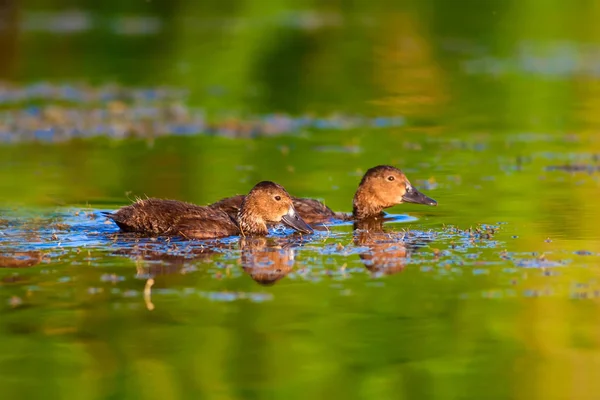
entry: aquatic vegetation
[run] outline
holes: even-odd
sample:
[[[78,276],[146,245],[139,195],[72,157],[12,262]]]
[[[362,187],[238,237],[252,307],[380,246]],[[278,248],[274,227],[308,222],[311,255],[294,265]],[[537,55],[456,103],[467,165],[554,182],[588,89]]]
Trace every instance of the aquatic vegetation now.
[[[329,116],[305,115],[293,115],[284,113],[240,116],[234,110],[211,117],[204,108],[189,106],[188,91],[171,87],[133,88],[111,85],[95,87],[80,85],[55,85],[44,83],[21,87],[8,84],[0,81],[0,136],[0,143],[13,143],[32,142],[55,143],[94,137],[154,139],[161,136],[213,135],[234,138],[251,138],[263,136],[299,135],[308,131],[331,130],[345,131],[362,128],[386,128],[403,126],[406,120],[401,116],[385,116],[371,117],[338,113]]]

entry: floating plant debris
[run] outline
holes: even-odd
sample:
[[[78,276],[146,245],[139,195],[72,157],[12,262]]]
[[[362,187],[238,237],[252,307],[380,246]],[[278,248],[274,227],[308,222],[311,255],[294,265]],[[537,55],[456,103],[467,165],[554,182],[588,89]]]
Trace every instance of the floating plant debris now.
[[[206,109],[186,105],[188,92],[182,89],[168,87],[146,88],[131,88],[112,85],[93,87],[82,85],[53,85],[44,83],[20,87],[0,82],[0,106],[6,107],[0,111],[0,142],[13,143],[34,141],[45,142],[61,142],[76,138],[85,138],[103,136],[119,139],[130,137],[149,138],[171,135],[195,135],[199,134],[232,137],[250,137],[297,134],[307,130],[345,130],[361,128],[386,128],[405,125],[405,119],[401,116],[381,116],[372,118],[355,115],[336,114],[328,116],[275,114],[254,115],[239,117],[230,112],[222,112],[208,117]]]
[[[600,165],[575,164],[577,165],[563,165],[547,166],[545,171],[560,171],[574,173],[583,172],[588,173],[592,173],[600,171]]]

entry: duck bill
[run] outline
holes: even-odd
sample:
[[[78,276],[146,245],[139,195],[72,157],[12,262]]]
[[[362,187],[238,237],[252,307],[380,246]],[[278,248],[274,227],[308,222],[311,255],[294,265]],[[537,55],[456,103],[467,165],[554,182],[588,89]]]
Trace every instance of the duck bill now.
[[[289,210],[287,214],[282,217],[282,222],[289,227],[298,231],[306,234],[310,234],[314,232],[312,228],[297,214],[295,210],[292,205]]]
[[[419,204],[427,205],[432,206],[437,206],[437,201],[425,195],[417,190],[413,187],[410,192],[406,192],[402,198],[403,202]]]

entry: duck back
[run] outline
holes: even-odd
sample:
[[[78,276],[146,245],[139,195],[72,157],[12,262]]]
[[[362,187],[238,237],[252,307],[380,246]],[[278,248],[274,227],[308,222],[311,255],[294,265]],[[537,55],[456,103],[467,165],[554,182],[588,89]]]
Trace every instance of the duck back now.
[[[320,223],[335,219],[339,219],[338,213],[336,213],[320,201],[314,199],[304,198],[293,198],[293,203],[296,210],[301,217],[308,223]]]
[[[124,207],[113,213],[105,213],[111,219],[125,232],[133,232],[148,233],[158,235],[177,235],[182,237],[199,239],[220,237],[238,234],[239,230],[237,226],[227,213],[217,208],[203,207],[180,201],[151,198],[137,201],[132,205]]]
[[[235,195],[235,196],[224,198],[216,202],[209,205],[208,207],[214,209],[220,209],[231,217],[235,219],[237,215],[240,211],[245,195]]]

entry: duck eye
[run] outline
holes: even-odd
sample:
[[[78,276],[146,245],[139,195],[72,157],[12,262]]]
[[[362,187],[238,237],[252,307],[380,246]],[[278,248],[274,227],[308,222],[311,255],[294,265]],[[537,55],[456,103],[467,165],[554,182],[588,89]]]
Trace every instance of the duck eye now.
[[[394,181],[395,179],[395,177],[393,176],[388,176],[387,180],[390,181]]]
[[[281,200],[281,196],[278,195],[273,198],[277,201],[280,201]]]

